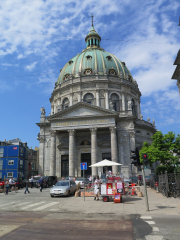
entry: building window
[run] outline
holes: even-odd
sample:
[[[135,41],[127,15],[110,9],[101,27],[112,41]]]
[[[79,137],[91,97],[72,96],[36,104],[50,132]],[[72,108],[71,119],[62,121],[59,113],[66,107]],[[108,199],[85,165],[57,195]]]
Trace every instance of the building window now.
[[[65,81],[70,79],[70,74],[65,74],[64,78],[62,79]]]
[[[79,145],[91,145],[91,143],[89,141],[85,140]]]
[[[4,152],[4,148],[0,148],[0,157],[3,157]]]
[[[110,104],[110,110],[119,111],[120,111],[120,105],[119,96],[117,94],[113,93],[112,95],[111,93]]]
[[[13,172],[8,172],[7,175],[8,179],[9,178],[13,177]]]
[[[20,148],[20,152],[23,153],[24,153],[24,149],[22,148]]]
[[[141,133],[141,131],[137,130],[136,133]]]
[[[3,166],[3,160],[0,160],[0,170],[2,170]]]
[[[112,57],[110,56],[105,57],[110,61],[112,60]]]
[[[69,100],[70,99],[66,98],[63,100],[62,109],[65,109],[69,107]]]
[[[147,132],[147,135],[149,135],[151,134]]]
[[[93,57],[89,55],[87,56],[86,57],[87,60],[91,60],[92,58]]]
[[[20,160],[20,165],[23,165],[23,160]]]
[[[108,73],[111,75],[116,75],[116,71],[114,69],[110,69]]]
[[[136,117],[136,108],[135,104],[134,99],[131,100],[132,112],[133,116]]]
[[[92,69],[87,69],[84,71],[84,75],[89,75],[93,73]]]
[[[2,171],[0,171],[0,179],[2,179]]]
[[[90,104],[93,104],[94,100],[94,97],[92,93],[88,93],[84,95],[84,97],[83,101]]]
[[[8,165],[14,165],[14,160],[9,160],[8,163]]]
[[[69,62],[69,64],[70,66],[73,62],[71,59]]]

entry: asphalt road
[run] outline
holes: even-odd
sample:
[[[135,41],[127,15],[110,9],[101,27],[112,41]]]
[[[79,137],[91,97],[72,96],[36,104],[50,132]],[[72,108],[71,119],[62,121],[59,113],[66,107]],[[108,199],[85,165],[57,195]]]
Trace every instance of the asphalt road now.
[[[77,206],[77,210],[73,212],[70,210],[61,211],[60,205],[67,204],[70,206],[75,196],[67,197],[63,197],[51,198],[49,195],[49,189],[45,189],[42,193],[37,189],[30,189],[30,194],[24,194],[24,190],[17,191],[19,193],[12,192],[7,196],[0,194],[0,235],[1,239],[17,239],[19,240],[28,238],[28,240],[40,239],[52,239],[50,240],[59,239],[65,240],[74,239],[100,239],[137,240],[180,240],[180,215],[151,215],[151,212],[140,215],[141,214],[129,214],[127,215],[115,212],[105,213],[93,212],[93,209],[87,213],[79,212]],[[113,203],[105,203],[97,202],[97,206],[104,204],[104,208],[113,206]],[[128,207],[132,207],[131,203]]]

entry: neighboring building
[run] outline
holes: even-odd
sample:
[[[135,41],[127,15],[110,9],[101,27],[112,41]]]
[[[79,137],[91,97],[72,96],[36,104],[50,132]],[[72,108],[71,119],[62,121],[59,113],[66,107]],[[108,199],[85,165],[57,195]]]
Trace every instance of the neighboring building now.
[[[0,178],[23,178],[21,179],[27,178],[27,162],[28,150],[27,143],[22,143],[19,139],[15,139],[13,140],[9,140],[7,143],[6,140],[3,142],[1,140],[0,145]]]
[[[36,146],[34,150],[38,153],[36,154],[37,156],[37,163],[36,166],[38,172],[39,170],[39,148],[37,147]]]
[[[70,59],[61,71],[58,79],[56,83],[50,99],[51,107],[51,112],[50,116],[45,116],[46,113],[44,108],[41,109],[41,121],[37,124],[40,128],[40,132],[37,137],[40,142],[39,149],[39,174],[61,177],[62,176],[81,176],[80,163],[87,162],[88,166],[104,159],[108,159],[122,164],[122,167],[113,167],[112,171],[116,174],[121,171],[127,179],[130,174],[130,152],[136,147],[141,148],[145,140],[150,145],[152,141],[151,136],[156,132],[154,119],[151,124],[149,117],[147,121],[143,120],[143,116],[141,115],[140,102],[141,93],[136,82],[133,78],[125,63],[120,61],[115,55],[107,52],[100,46],[101,38],[92,25],[92,27],[85,39],[86,43],[86,47],[81,53]],[[88,168],[85,175],[97,175],[98,171],[102,171],[102,169],[92,168]],[[133,173],[137,173],[137,168],[133,166]]]
[[[175,60],[174,65],[178,65],[177,66],[172,77],[172,79],[173,79],[177,80],[177,84],[179,91],[179,95],[180,93],[180,51],[179,49],[177,56]]]
[[[28,154],[28,177],[34,176],[38,174],[37,155],[37,151],[32,149],[33,148],[29,149]]]

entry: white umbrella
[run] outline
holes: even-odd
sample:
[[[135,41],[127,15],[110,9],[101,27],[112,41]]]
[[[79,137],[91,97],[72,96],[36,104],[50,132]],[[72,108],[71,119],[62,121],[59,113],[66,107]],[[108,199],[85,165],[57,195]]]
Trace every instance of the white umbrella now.
[[[99,167],[108,166],[112,166],[123,165],[112,161],[110,161],[106,159],[104,160],[103,160],[99,162],[89,166],[90,167]]]

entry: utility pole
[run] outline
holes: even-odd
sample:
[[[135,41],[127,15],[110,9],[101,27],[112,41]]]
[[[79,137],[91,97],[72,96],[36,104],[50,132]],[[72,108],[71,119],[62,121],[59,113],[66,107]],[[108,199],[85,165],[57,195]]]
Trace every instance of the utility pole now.
[[[147,211],[149,211],[149,205],[148,200],[147,189],[145,179],[144,166],[147,166],[148,164],[148,160],[147,153],[143,154],[143,165],[141,166],[143,177],[144,190],[146,203]]]

